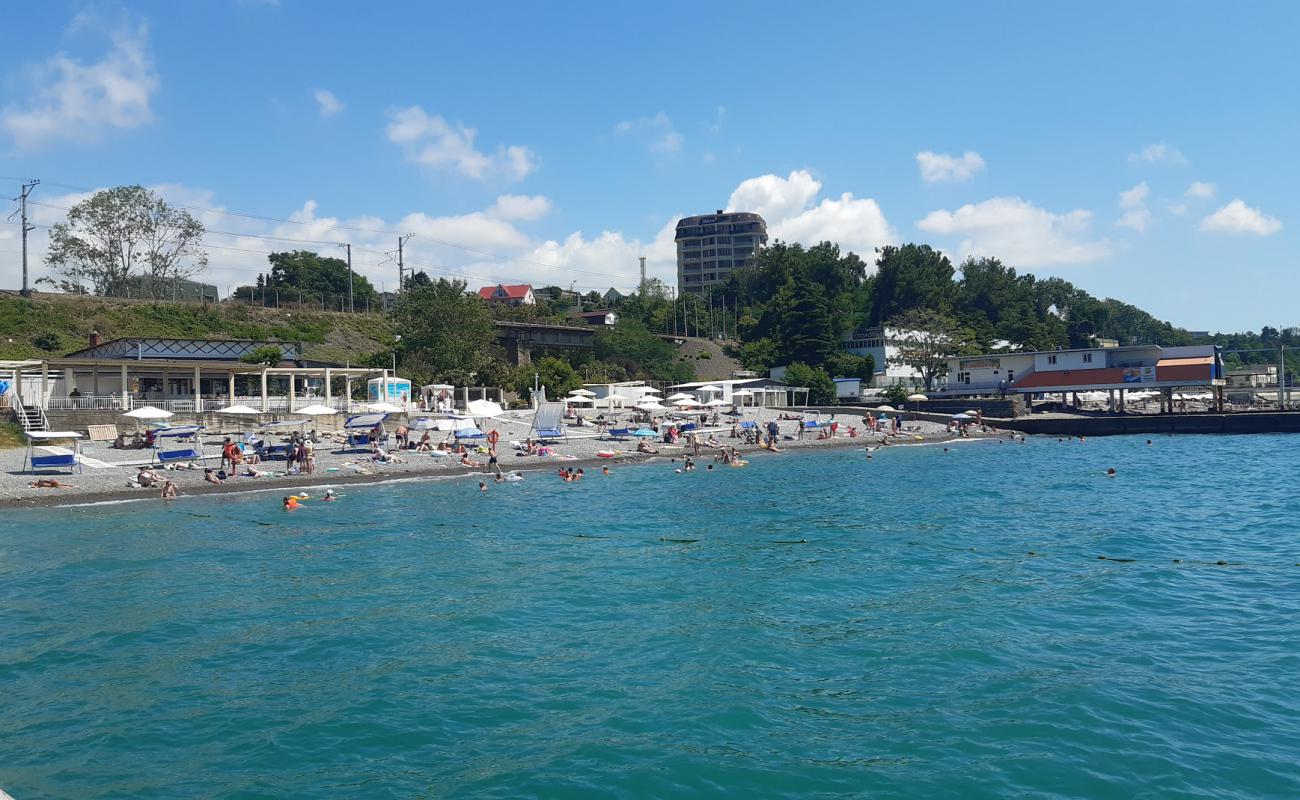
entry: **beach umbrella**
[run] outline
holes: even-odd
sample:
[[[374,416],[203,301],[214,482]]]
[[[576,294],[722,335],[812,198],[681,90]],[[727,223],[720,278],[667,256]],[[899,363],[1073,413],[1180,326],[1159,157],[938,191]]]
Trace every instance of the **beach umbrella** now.
[[[674,402],[682,400],[693,400],[695,399],[692,395],[684,393],[678,393],[665,398],[670,402]]]
[[[140,420],[150,420],[171,418],[175,413],[152,406],[144,406],[125,413],[122,416]]]
[[[411,421],[408,427],[414,430],[429,430],[438,429],[439,421],[426,417],[422,417]]]
[[[730,405],[732,404],[726,401],[721,399],[715,399],[707,402],[703,404],[704,407],[711,408]]]
[[[635,407],[641,411],[650,412],[665,411],[669,408],[656,402],[649,403],[640,403]]]
[[[471,417],[495,417],[501,415],[503,411],[502,407],[497,402],[482,399],[469,402],[467,406],[467,411]]]
[[[756,393],[748,388],[742,389],[733,392],[733,397],[745,397],[752,396]]]
[[[369,411],[377,413],[400,413],[405,409],[390,403],[380,402],[369,404],[365,407]]]
[[[877,411],[885,411],[892,412],[897,410],[890,405],[886,404],[887,405],[881,405],[877,407]]]
[[[575,404],[594,404],[596,401],[590,397],[576,396],[570,396],[565,398],[565,402]]]
[[[642,428],[633,432],[632,435],[638,437],[654,437],[658,435],[654,430],[647,428]]]
[[[951,418],[955,420],[964,420],[972,418],[971,415],[965,412],[961,412],[963,413],[954,414]]]
[[[319,416],[334,415],[340,413],[338,410],[321,404],[314,404],[301,409],[298,409],[293,412],[307,416]]]
[[[929,398],[923,394],[918,393],[907,396],[907,401],[912,402],[926,401]]]
[[[662,394],[661,390],[651,386],[646,386],[644,387],[640,387],[643,393],[648,394],[653,393],[658,394]]]
[[[596,397],[596,393],[584,388],[581,388],[570,391],[570,396]]]
[[[684,407],[699,405],[697,399],[687,397],[673,401],[673,405]]]
[[[599,399],[605,402],[611,410],[615,402],[624,402],[630,399],[616,393],[613,393],[603,398]]]
[[[722,391],[721,387],[715,386],[710,384],[699,388],[697,391],[699,392],[718,393]]]
[[[246,405],[234,405],[215,410],[215,413],[219,414],[237,416],[253,416],[260,415],[262,412]]]

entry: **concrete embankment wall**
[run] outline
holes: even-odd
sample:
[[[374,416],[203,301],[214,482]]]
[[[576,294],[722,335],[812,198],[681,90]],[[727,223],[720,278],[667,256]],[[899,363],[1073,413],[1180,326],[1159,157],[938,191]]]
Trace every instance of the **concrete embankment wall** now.
[[[1300,412],[1240,412],[1229,414],[1191,414],[1082,417],[1023,417],[1011,420],[1000,420],[993,422],[998,428],[1015,430],[1028,434],[1099,436],[1131,434],[1227,434],[1300,433]]]

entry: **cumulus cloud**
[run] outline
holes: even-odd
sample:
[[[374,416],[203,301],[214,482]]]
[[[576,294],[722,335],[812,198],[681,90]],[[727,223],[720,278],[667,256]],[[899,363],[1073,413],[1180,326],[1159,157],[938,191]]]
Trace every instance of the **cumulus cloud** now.
[[[1058,214],[1035,206],[1017,197],[995,197],[980,203],[964,205],[955,211],[935,210],[917,223],[918,228],[931,234],[964,236],[955,249],[963,256],[994,256],[1019,267],[1034,267],[1092,262],[1110,256],[1111,246],[1107,240],[1090,240],[1086,238],[1093,216],[1090,211],[1080,209]]]
[[[677,132],[671,120],[662,110],[654,115],[621,122],[615,126],[615,131],[620,134],[638,136],[644,139],[651,152],[670,155],[680,152],[684,141],[682,136]]]
[[[984,159],[976,152],[970,150],[959,156],[929,151],[917,152],[916,159],[922,178],[926,183],[947,182],[963,182],[969,180],[977,173],[985,169]]]
[[[728,204],[728,211],[751,211],[763,215],[771,239],[813,245],[823,241],[837,242],[843,250],[851,250],[871,262],[875,248],[898,242],[898,234],[890,225],[876,201],[870,198],[856,198],[848,191],[835,198],[827,198],[813,204],[823,185],[806,170],[794,170],[785,178],[770,174],[744,180],[732,194]]]
[[[1127,190],[1120,193],[1119,207],[1124,211],[1123,216],[1115,223],[1119,226],[1131,228],[1139,233],[1144,232],[1152,220],[1152,215],[1146,204],[1150,191],[1145,181]]]
[[[327,89],[321,88],[317,88],[313,90],[313,96],[318,105],[320,116],[326,118],[333,116],[341,112],[345,107],[343,103],[337,97],[334,93]]]
[[[19,149],[29,150],[52,144],[61,139],[84,143],[96,141],[111,129],[130,130],[149,123],[153,117],[150,103],[159,83],[148,45],[148,26],[142,23],[136,25],[124,25],[111,34],[110,50],[98,61],[85,63],[60,52],[42,64],[29,65],[25,70],[30,88],[26,101],[8,103],[0,113],[0,126],[12,139]],[[73,27],[86,27],[84,17],[79,16]]]
[[[539,168],[539,160],[530,149],[522,145],[499,146],[495,154],[489,155],[477,149],[475,143],[478,131],[461,123],[449,124],[441,115],[429,115],[419,104],[390,112],[387,136],[391,142],[403,147],[408,160],[430,168],[448,170],[473,179],[484,180],[495,175],[500,175],[512,180],[521,180]]]
[[[1138,164],[1166,164],[1178,166],[1189,164],[1188,160],[1178,148],[1161,141],[1147,146],[1137,153],[1133,153],[1128,156],[1128,162]]]
[[[1240,199],[1235,199],[1202,220],[1199,226],[1204,230],[1216,233],[1239,234],[1250,234],[1262,236],[1271,235],[1281,230],[1283,225],[1279,219],[1248,206]]]
[[[1212,183],[1197,181],[1193,181],[1183,195],[1188,198],[1211,198],[1215,196],[1216,192],[1216,186]]]
[[[518,195],[501,195],[487,213],[499,219],[510,220],[537,220],[547,215],[552,207],[551,201],[546,197],[541,195],[532,196]]]

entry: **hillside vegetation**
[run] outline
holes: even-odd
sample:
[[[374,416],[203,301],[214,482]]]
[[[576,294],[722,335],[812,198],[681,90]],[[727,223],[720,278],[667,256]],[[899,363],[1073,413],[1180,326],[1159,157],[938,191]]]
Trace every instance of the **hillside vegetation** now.
[[[226,303],[208,304],[142,301],[67,294],[37,294],[28,300],[12,293],[0,295],[0,358],[11,359],[61,356],[87,346],[90,332],[98,331],[104,340],[126,337],[273,339],[303,343],[307,359],[355,363],[392,347],[393,335],[392,323],[383,315],[276,309]]]

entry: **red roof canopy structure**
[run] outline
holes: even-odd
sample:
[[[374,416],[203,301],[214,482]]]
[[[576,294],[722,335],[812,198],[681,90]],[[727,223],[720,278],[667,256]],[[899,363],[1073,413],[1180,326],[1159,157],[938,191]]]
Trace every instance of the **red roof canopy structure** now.
[[[495,286],[484,287],[479,290],[479,296],[486,301],[498,300],[524,300],[532,289],[531,285],[527,284],[509,285],[499,284]]]

